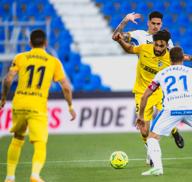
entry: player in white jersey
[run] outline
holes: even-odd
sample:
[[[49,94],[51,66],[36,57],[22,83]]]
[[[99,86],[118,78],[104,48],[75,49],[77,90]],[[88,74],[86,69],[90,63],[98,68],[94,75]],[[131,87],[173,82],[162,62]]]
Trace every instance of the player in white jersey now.
[[[130,21],[133,23],[137,24],[136,19],[141,18],[141,15],[136,13],[131,13],[127,14],[120,24],[119,24],[117,28],[114,32],[113,35],[113,39],[115,39],[116,32],[122,32],[125,40],[128,42],[132,41],[131,42],[136,45],[147,44],[153,43],[153,38],[152,36],[160,30],[162,26],[163,14],[157,11],[154,11],[149,14],[149,18],[147,24],[148,28],[147,32],[146,30],[136,30],[127,32],[123,32],[123,30],[126,24]],[[169,46],[168,47],[170,50],[173,46],[173,43],[171,39],[170,39],[168,43]]]
[[[159,144],[159,140],[161,135],[168,136],[171,132],[171,131],[176,125],[182,121],[192,127],[192,105],[191,107],[192,99],[192,69],[188,67],[182,65],[184,57],[183,50],[179,47],[175,47],[170,50],[170,56],[172,65],[168,67],[157,73],[155,77],[143,95],[141,100],[140,107],[139,115],[137,120],[140,126],[138,127],[143,127],[144,117],[144,112],[146,105],[148,99],[151,94],[160,86],[164,94],[163,109],[154,120],[152,123],[147,141],[148,148],[148,152],[153,162],[154,167],[147,171],[141,174],[145,176],[150,175],[163,175],[163,168],[161,156],[161,149]]]

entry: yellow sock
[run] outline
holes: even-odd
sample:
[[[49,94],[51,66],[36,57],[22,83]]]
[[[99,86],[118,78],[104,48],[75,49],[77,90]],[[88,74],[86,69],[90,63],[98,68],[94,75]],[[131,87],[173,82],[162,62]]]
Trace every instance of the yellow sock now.
[[[176,133],[177,132],[177,128],[173,128],[172,130],[172,134]]]
[[[43,168],[46,158],[46,143],[44,142],[34,142],[34,153],[32,163],[32,176],[39,176],[40,173],[42,168]]]
[[[15,176],[15,173],[18,162],[20,157],[21,149],[24,143],[24,140],[20,140],[15,138],[13,138],[9,146],[7,160],[7,176]]]

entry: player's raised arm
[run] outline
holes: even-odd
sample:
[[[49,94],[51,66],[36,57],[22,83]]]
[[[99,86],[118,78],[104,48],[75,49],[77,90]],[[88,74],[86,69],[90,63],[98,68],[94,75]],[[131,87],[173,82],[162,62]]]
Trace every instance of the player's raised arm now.
[[[125,26],[128,22],[129,21],[133,22],[133,23],[137,24],[137,22],[135,20],[141,17],[141,15],[137,13],[129,13],[129,15],[128,13],[117,27],[114,32],[112,36],[112,39],[116,41],[118,40],[118,33],[121,33],[124,38],[125,42],[127,40],[129,40],[130,36],[129,38],[129,34],[125,33],[122,32]]]
[[[17,73],[17,71],[10,70],[6,75],[3,80],[2,83],[2,92],[1,96],[0,109],[3,108],[6,102],[8,92],[9,92],[12,82],[14,78]]]
[[[63,92],[63,93],[68,104],[70,115],[71,113],[71,121],[73,121],[76,117],[76,112],[74,110],[72,103],[72,92],[70,86],[70,85],[67,79],[61,79],[59,82],[62,88]]]

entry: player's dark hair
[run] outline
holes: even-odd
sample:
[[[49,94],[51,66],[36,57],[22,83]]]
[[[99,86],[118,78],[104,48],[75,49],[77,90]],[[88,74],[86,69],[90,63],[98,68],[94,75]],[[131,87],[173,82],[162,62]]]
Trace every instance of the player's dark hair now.
[[[170,51],[170,56],[171,62],[179,62],[183,61],[184,57],[183,49],[182,48],[177,46],[178,47],[173,47]]]
[[[41,47],[45,45],[46,40],[46,36],[45,32],[39,29],[32,31],[30,35],[30,41],[32,46],[35,47]]]
[[[170,33],[166,30],[161,30],[159,31],[155,34],[153,36],[153,41],[162,40],[166,41],[168,44],[168,42],[171,37]]]
[[[157,11],[154,11],[150,13],[149,16],[149,20],[151,20],[153,18],[160,18],[162,21],[163,17],[163,14]]]

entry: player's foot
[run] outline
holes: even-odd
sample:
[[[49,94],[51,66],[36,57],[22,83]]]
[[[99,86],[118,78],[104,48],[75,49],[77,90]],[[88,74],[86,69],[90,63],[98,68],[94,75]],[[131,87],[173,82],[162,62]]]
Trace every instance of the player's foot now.
[[[183,148],[184,146],[184,139],[183,138],[179,133],[177,128],[174,128],[172,131],[172,135],[174,138],[175,142],[178,147],[179,148]]]
[[[32,177],[30,178],[30,182],[46,182],[40,178],[36,178]]]
[[[146,164],[151,166],[152,168],[153,166],[153,161],[151,160],[149,155],[147,155],[146,162]]]
[[[163,169],[153,168],[149,169],[149,170],[142,173],[141,175],[144,176],[148,176],[152,175],[156,176],[163,175]]]

